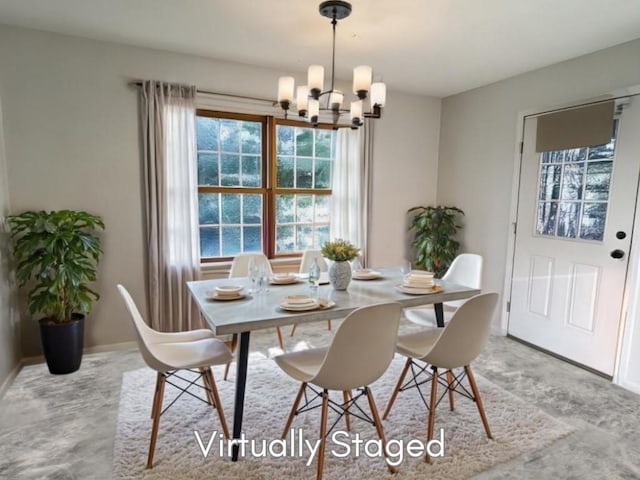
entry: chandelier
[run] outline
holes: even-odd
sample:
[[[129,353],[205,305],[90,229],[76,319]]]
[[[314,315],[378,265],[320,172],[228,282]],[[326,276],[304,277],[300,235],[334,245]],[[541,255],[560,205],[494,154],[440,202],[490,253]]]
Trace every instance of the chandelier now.
[[[357,96],[357,100],[351,102],[349,109],[343,108],[344,96],[343,92],[335,89],[335,57],[336,27],[338,20],[342,20],[350,15],[352,9],[351,4],[345,1],[330,0],[320,3],[319,10],[321,15],[331,19],[333,32],[331,78],[329,90],[324,90],[324,67],[320,65],[312,65],[308,67],[307,85],[299,86],[295,89],[296,107],[299,116],[309,121],[313,126],[317,126],[321,112],[328,112],[332,117],[335,128],[347,126],[356,129],[364,124],[364,118],[380,118],[386,99],[386,85],[381,82],[372,82],[372,67],[364,65],[355,67],[353,74],[353,93]],[[278,102],[283,111],[286,119],[294,99],[295,79],[291,76],[279,77],[278,88]],[[350,117],[350,124],[339,124],[340,116],[348,113]],[[369,98],[370,111],[365,112],[365,101]]]

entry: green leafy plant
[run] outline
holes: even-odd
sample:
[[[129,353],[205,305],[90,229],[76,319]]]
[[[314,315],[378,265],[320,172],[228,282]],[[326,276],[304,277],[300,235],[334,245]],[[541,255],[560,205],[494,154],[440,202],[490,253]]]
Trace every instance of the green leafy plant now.
[[[461,227],[457,222],[458,215],[464,215],[463,211],[456,207],[442,206],[420,206],[409,209],[408,213],[413,215],[409,229],[414,231],[415,236],[412,244],[416,249],[416,257],[415,266],[434,272],[435,276],[440,277],[444,274],[455,257],[459,247],[459,242],[454,239],[457,232]]]
[[[341,239],[335,239],[335,240],[324,243],[321,248],[322,255],[330,260],[339,262],[344,261],[351,261],[359,255],[360,251],[361,250],[348,241]]]
[[[59,211],[28,211],[18,215],[9,216],[8,221],[13,255],[16,262],[16,275],[19,285],[23,286],[33,279],[33,285],[28,294],[28,307],[31,314],[35,316],[39,314],[53,322],[62,323],[71,321],[74,313],[89,314],[94,301],[99,300],[99,295],[86,284],[96,280],[98,263],[102,252],[99,238],[94,232],[105,227],[101,218],[83,211],[61,210]]]

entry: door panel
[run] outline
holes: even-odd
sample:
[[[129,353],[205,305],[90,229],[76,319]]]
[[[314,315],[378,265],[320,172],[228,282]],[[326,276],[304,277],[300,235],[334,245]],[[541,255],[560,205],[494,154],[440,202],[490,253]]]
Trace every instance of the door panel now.
[[[625,107],[616,120],[612,141],[606,145],[540,153],[535,151],[537,118],[529,117],[525,122],[510,314],[508,332],[514,336],[609,375],[613,374],[632,227],[634,217],[640,160],[640,101],[636,99]],[[614,250],[623,251],[622,259],[611,256]]]

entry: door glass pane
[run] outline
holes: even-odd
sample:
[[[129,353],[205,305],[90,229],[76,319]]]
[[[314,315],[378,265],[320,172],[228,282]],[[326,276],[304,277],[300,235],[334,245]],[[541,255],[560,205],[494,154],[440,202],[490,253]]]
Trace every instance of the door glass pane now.
[[[562,166],[558,165],[545,165],[541,167],[540,190],[539,199],[546,200],[558,199],[560,192],[560,183],[562,171]]]
[[[588,162],[585,190],[585,200],[608,200],[613,163],[612,161]]]
[[[577,202],[562,202],[559,207],[558,218],[557,235],[558,237],[573,238],[577,238],[578,228],[578,223],[581,203]]]
[[[578,200],[582,198],[583,184],[584,163],[569,163],[564,165],[563,170],[562,190],[561,199]]]
[[[536,233],[540,235],[555,235],[555,227],[557,212],[557,203],[553,202],[539,202],[538,204]]]
[[[607,203],[594,203],[586,202],[583,208],[583,212],[580,227],[580,238],[588,240],[595,240],[602,241],[604,234],[607,210]]]

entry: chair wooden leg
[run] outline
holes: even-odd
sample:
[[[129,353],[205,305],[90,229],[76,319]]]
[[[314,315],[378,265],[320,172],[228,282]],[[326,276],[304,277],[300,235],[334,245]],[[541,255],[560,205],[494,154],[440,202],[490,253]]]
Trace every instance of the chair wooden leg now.
[[[332,328],[332,325],[331,320],[327,320],[327,328],[330,332]]]
[[[454,377],[450,369],[446,373],[447,380],[448,384],[448,392],[450,408],[451,411],[454,411],[455,407],[454,393]]]
[[[159,372],[157,372],[156,384],[155,387],[153,399],[152,404],[152,408],[150,417],[152,420],[155,416],[156,407],[159,390],[160,382],[160,376],[163,375]]]
[[[284,429],[281,438],[286,439],[289,429],[292,423],[294,418],[300,402],[307,385],[306,383],[302,383],[295,399]]]
[[[317,473],[316,480],[321,480],[323,475],[324,456],[326,443],[327,427],[328,405],[328,391],[324,388],[322,395],[321,421],[320,430],[320,442],[318,454],[317,467]]]
[[[433,370],[431,384],[430,402],[429,411],[428,424],[427,443],[431,441],[433,437],[434,429],[435,413],[437,402],[437,394],[438,376],[437,367],[433,367]],[[428,451],[425,455],[425,461],[428,463],[432,462]]]
[[[215,381],[211,368],[206,368],[206,374],[210,388],[210,392],[212,397],[212,402],[216,409],[218,414],[225,438],[226,439],[230,438],[229,432],[226,420]]]
[[[409,368],[411,366],[412,360],[411,358],[407,358],[407,360],[392,394],[392,395],[383,414],[383,419],[387,418],[394,403],[398,394],[400,391]]]
[[[370,408],[375,425],[378,436],[383,443],[383,451],[386,458],[388,458],[386,447],[387,443],[383,428],[378,412],[373,395],[369,387],[365,387],[365,389]],[[395,468],[386,461],[388,469],[390,473],[397,473]]]
[[[282,334],[281,329],[280,327],[276,327],[276,331],[278,340],[279,346],[281,350],[284,350],[284,346]]]
[[[157,386],[158,392],[153,409],[154,414],[153,419],[150,443],[146,468],[151,470],[153,463],[153,458],[154,454],[160,418],[162,412],[162,408],[164,393],[165,382],[166,378],[163,373],[159,373],[157,379]]]
[[[351,397],[350,392],[348,391],[343,391],[343,401],[344,399],[343,408],[345,409],[344,414],[345,422],[347,431],[351,431],[351,427],[350,416],[347,409],[349,405]]]
[[[211,393],[211,386],[210,386],[206,368],[199,368],[202,378],[202,380],[205,391],[207,401],[210,405],[215,407],[215,403]]]
[[[235,353],[235,348],[236,350],[238,336],[234,333],[232,337],[230,348],[233,354],[234,351]],[[226,382],[230,368],[231,362],[230,362],[226,364],[224,372],[223,378]]]
[[[485,429],[486,434],[489,439],[493,439],[493,437],[486,417],[483,404],[481,398],[474,376],[471,369],[470,365],[464,366],[474,397],[475,401]]]
[[[297,324],[293,324],[290,334],[291,337],[294,336],[297,326]]]

